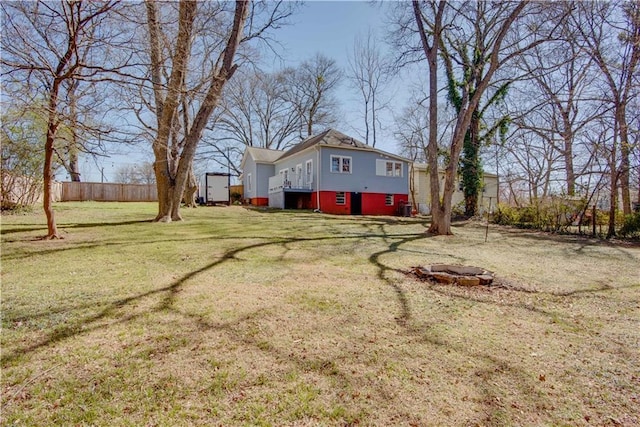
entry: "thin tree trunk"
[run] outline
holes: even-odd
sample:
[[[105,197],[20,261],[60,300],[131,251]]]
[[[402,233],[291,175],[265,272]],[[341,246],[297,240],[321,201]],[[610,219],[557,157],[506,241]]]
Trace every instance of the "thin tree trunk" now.
[[[606,234],[607,239],[615,237],[616,233],[615,227],[616,223],[615,221],[617,208],[617,200],[618,186],[619,172],[617,166],[617,138],[619,134],[617,119],[614,123],[612,148],[610,154],[609,164],[610,168],[610,203],[608,227],[607,236]]]
[[[617,201],[618,183],[617,185],[618,178],[618,174],[614,163],[611,169],[611,185],[610,200],[609,219],[608,224],[607,239],[615,237],[616,233],[615,227],[617,222],[615,221],[617,208]]]
[[[375,148],[377,140],[376,129],[376,117],[375,96],[375,91],[372,95],[371,103],[372,109],[371,107],[372,125],[372,147],[374,147]],[[369,134],[369,129],[367,124],[367,139]]]
[[[451,222],[450,211],[448,216],[440,199],[440,189],[438,165],[438,140],[437,136],[438,122],[438,78],[437,74],[438,66],[437,62],[442,28],[442,18],[446,5],[444,1],[439,2],[434,22],[433,37],[431,46],[427,37],[427,33],[424,27],[419,0],[413,0],[413,7],[414,15],[421,39],[422,46],[428,62],[429,72],[429,139],[427,147],[428,163],[428,169],[430,185],[431,212],[432,218],[428,233],[439,235],[452,234],[450,228]]]
[[[62,237],[58,233],[52,201],[53,179],[54,178],[52,169],[55,138],[58,126],[56,118],[57,103],[60,81],[55,77],[50,95],[48,109],[48,121],[45,145],[45,158],[43,170],[44,185],[43,206],[47,220],[47,234],[46,239],[57,239]]]
[[[630,215],[632,211],[631,209],[630,186],[630,154],[631,150],[628,138],[628,127],[625,114],[626,108],[626,103],[624,100],[618,111],[618,117],[620,140],[620,154],[621,156],[619,174],[623,213],[626,215]]]
[[[468,130],[469,134],[468,136],[469,140],[464,143],[469,145],[464,147],[465,155],[463,161],[464,168],[462,172],[465,196],[465,216],[471,218],[477,214],[478,200],[478,194],[480,186],[479,170],[480,166],[479,156],[480,142],[480,119],[478,114],[474,113]]]

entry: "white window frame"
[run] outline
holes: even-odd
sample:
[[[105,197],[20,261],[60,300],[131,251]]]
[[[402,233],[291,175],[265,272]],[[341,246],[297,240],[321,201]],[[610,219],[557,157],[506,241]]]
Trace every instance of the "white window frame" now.
[[[305,164],[305,180],[306,184],[312,184],[313,180],[313,160],[307,160]]]
[[[330,172],[335,173],[352,174],[353,166],[352,157],[348,156],[332,155],[330,157]],[[334,159],[338,159],[338,169],[336,172],[333,168],[334,164]],[[345,160],[349,160],[347,161],[349,170],[344,172]]]
[[[403,167],[402,162],[393,162],[394,164],[394,176],[397,177],[402,177],[403,175]]]
[[[302,187],[303,185],[303,166],[301,163],[296,165],[296,175],[297,187]]]
[[[252,192],[252,174],[250,173],[248,174],[247,175],[247,188],[248,192]]]
[[[336,192],[336,205],[346,205],[346,192]],[[339,200],[341,199],[342,201]]]
[[[376,176],[382,176],[398,178],[403,178],[403,167],[402,162],[398,161],[389,160],[381,159],[376,159]]]

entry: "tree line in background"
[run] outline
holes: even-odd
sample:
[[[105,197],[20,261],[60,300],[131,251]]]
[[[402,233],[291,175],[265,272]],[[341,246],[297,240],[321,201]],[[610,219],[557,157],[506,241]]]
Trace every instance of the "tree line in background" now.
[[[432,218],[431,233],[451,234],[452,196],[460,180],[465,196],[465,215],[475,216],[484,170],[495,170],[501,180],[501,202],[519,206],[535,205],[555,194],[582,200],[585,207],[598,203],[609,210],[608,235],[614,235],[617,206],[630,215],[633,197],[640,198],[639,106],[640,12],[639,2],[449,2],[416,0],[387,6],[389,27],[376,30],[386,37],[391,52],[385,54],[372,32],[355,39],[346,70],[340,69],[334,60],[318,53],[296,66],[266,72],[259,67],[261,58],[277,50],[277,32],[300,6],[289,2],[102,2],[76,1],[3,3],[2,72],[3,79],[2,140],[3,200],[7,173],[44,180],[44,204],[51,239],[58,236],[49,191],[56,168],[65,168],[72,180],[80,180],[78,155],[106,155],[114,143],[136,144],[142,141],[153,151],[153,170],[159,196],[157,221],[179,220],[182,194],[194,186],[194,159],[213,159],[237,174],[245,146],[285,149],[324,128],[341,124],[337,89],[346,82],[360,99],[362,122],[358,127],[362,140],[373,146],[390,130],[404,156],[428,163],[428,170],[444,170],[444,180],[430,173]],[[391,91],[398,87],[397,76],[416,76],[406,108],[390,111]],[[121,170],[122,179],[132,179],[132,171]]]

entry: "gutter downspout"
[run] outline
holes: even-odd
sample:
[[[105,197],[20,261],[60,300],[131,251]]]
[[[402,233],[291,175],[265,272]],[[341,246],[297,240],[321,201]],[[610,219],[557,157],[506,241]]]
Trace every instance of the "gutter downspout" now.
[[[321,169],[320,158],[321,160],[320,152],[320,148],[317,144],[316,146],[317,154],[317,163],[316,172],[317,178],[316,183],[317,181],[316,195],[317,203],[317,207],[314,212],[321,212],[320,201],[320,173]]]

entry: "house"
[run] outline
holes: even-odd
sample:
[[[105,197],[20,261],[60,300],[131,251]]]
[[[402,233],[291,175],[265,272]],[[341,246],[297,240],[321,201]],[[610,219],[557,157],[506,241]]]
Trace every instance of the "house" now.
[[[312,209],[334,214],[393,215],[408,203],[409,185],[409,160],[374,148],[340,132],[330,129],[317,135],[309,137],[287,151],[270,150],[250,147],[245,151],[242,161],[244,196],[252,205],[266,205],[277,208]]]
[[[431,212],[430,188],[429,176],[427,172],[428,168],[427,164],[423,163],[413,163],[411,179],[412,179],[411,186],[414,194],[418,212],[422,214],[427,214]],[[491,209],[495,209],[497,201],[498,191],[498,176],[484,171],[483,176],[482,189],[478,197],[479,212],[484,212],[490,209],[491,203]],[[460,181],[456,179],[455,191],[452,198],[452,207],[464,203],[464,196]],[[444,171],[439,171],[441,197],[444,190]]]
[[[274,175],[275,167],[274,163],[283,153],[283,151],[252,147],[248,147],[245,151],[241,164],[243,189],[243,198],[248,201],[251,205],[260,206],[267,206],[269,201],[269,178]]]

